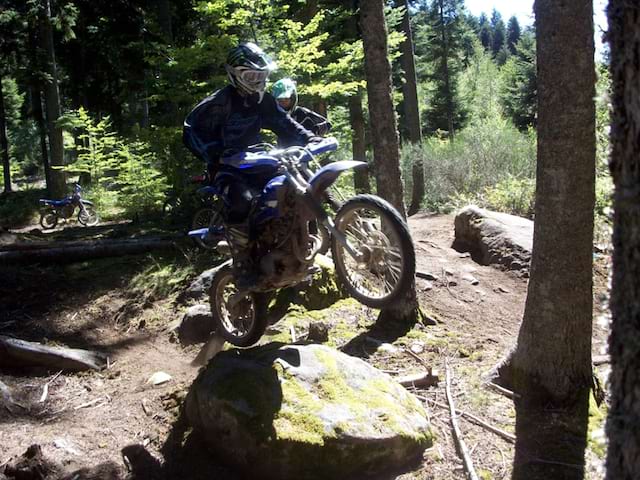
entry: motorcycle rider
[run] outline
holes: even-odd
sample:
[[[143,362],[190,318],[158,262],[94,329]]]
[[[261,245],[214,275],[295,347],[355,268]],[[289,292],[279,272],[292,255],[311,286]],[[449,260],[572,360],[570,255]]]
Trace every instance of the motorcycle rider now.
[[[288,145],[306,145],[315,138],[314,134],[303,127],[290,117],[276,102],[272,95],[265,91],[266,81],[276,66],[260,47],[252,43],[242,43],[229,50],[225,66],[230,84],[214,93],[200,102],[185,119],[183,131],[183,140],[188,149],[206,163],[211,178],[220,180],[225,201],[223,216],[236,253],[234,263],[237,270],[236,285],[240,288],[251,287],[257,280],[257,275],[251,261],[248,247],[251,236],[248,217],[253,197],[252,189],[261,189],[269,178],[264,176],[247,174],[243,171],[244,160],[238,154],[247,151],[249,146],[260,143],[260,129],[265,128],[274,132],[280,141]]]
[[[272,94],[282,108],[298,123],[318,136],[324,136],[328,134],[331,128],[331,123],[323,116],[307,108],[298,105],[298,96],[296,84],[291,78],[284,78],[274,83],[271,89]]]

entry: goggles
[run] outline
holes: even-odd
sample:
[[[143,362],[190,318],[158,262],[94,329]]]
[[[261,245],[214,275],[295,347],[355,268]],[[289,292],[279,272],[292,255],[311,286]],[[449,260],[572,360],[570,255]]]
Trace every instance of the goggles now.
[[[238,76],[242,81],[253,84],[261,83],[266,81],[271,71],[267,70],[240,69],[236,68],[236,72]]]

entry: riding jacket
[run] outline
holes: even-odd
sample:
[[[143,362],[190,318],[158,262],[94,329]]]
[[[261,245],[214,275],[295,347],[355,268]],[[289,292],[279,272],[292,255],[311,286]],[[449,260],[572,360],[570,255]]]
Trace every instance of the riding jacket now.
[[[183,142],[192,153],[207,163],[210,170],[216,170],[221,158],[244,151],[250,146],[261,142],[260,130],[264,128],[273,131],[282,143],[289,145],[306,145],[314,135],[295,121],[281,108],[270,94],[265,92],[262,101],[258,102],[258,95],[242,96],[233,86],[228,85],[200,102],[189,114],[184,121],[183,134]]]

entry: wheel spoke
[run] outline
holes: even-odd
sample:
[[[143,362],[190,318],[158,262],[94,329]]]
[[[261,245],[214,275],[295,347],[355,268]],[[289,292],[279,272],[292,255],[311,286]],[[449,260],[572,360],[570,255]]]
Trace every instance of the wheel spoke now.
[[[376,205],[364,202],[360,204],[354,204],[353,210],[345,212],[336,224],[337,228],[342,232],[352,248],[356,247],[362,254],[357,258],[352,258],[342,244],[336,244],[336,256],[335,261],[341,265],[341,269],[346,276],[353,289],[364,297],[372,299],[382,299],[393,293],[399,286],[404,275],[405,262],[404,257],[407,253],[402,246],[397,228],[388,213]]]

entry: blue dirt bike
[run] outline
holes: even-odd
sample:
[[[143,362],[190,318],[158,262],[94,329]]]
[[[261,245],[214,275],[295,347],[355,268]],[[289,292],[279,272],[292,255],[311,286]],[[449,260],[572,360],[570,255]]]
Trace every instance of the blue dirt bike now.
[[[76,184],[74,188],[73,194],[61,200],[40,199],[41,209],[40,225],[45,229],[50,229],[55,227],[60,219],[66,220],[72,217],[78,208],[78,214],[77,219],[79,223],[85,226],[95,226],[99,221],[99,217],[92,202],[81,198],[81,186]]]
[[[214,233],[203,227],[188,233],[192,236],[212,236],[225,239],[233,259],[216,272],[210,290],[210,302],[216,330],[224,339],[237,346],[246,347],[258,342],[268,324],[267,312],[271,291],[305,282],[316,270],[314,259],[328,238],[338,279],[355,299],[372,308],[385,308],[399,301],[412,285],[415,273],[415,250],[407,225],[395,208],[383,199],[373,195],[356,195],[337,206],[337,212],[327,207],[327,190],[343,172],[367,165],[357,161],[340,161],[328,164],[313,174],[308,167],[314,156],[337,149],[337,141],[332,137],[305,147],[295,147],[258,152],[246,152],[221,160],[225,168],[208,192],[218,195],[228,204],[221,187],[225,182],[245,180],[248,173],[271,171],[264,187],[254,190],[249,220],[251,233],[249,238],[223,223],[216,224]],[[236,276],[244,274],[239,268],[245,261],[237,262],[238,253],[246,258],[246,251],[259,280],[249,288],[236,288]]]

